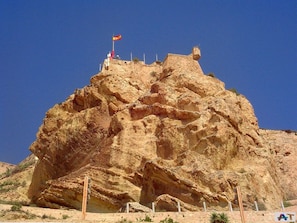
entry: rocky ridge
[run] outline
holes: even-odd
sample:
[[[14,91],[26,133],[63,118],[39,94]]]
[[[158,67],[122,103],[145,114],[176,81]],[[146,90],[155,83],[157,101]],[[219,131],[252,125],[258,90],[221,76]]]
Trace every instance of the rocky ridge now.
[[[225,89],[224,83],[213,77],[204,74],[199,64],[191,55],[168,54],[163,63],[158,62],[148,65],[134,61],[112,60],[108,70],[103,70],[91,78],[90,85],[76,91],[64,102],[56,105],[48,111],[38,132],[36,140],[29,149],[39,158],[34,171],[29,191],[29,197],[40,206],[55,208],[65,206],[80,209],[84,176],[88,175],[92,180],[91,198],[87,210],[97,212],[113,212],[119,210],[126,202],[137,202],[148,207],[154,202],[157,210],[170,210],[179,202],[184,210],[201,210],[203,202],[218,209],[226,207],[230,201],[236,207],[237,201],[235,190],[236,186],[240,186],[243,194],[244,205],[249,209],[256,200],[269,209],[278,207],[281,200],[286,196],[297,197],[296,189],[289,192],[288,187],[294,186],[290,180],[280,182],[280,176],[285,170],[280,168],[280,159],[276,162],[277,149],[266,141],[271,139],[277,141],[270,131],[260,130],[252,106],[245,97]],[[296,158],[296,148],[288,155],[289,163]],[[292,133],[289,138],[296,143],[296,136]],[[278,140],[279,147],[287,142]],[[293,172],[289,177],[295,177]]]

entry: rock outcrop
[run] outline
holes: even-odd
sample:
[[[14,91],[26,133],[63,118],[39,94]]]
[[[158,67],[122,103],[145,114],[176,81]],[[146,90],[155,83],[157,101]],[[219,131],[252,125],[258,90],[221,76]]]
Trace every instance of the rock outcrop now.
[[[41,206],[56,208],[66,206],[80,209],[84,176],[88,175],[92,180],[91,198],[88,204],[88,211],[105,212],[117,211],[128,202],[137,202],[148,207],[155,201],[156,209],[171,210],[178,201],[185,210],[201,210],[204,202],[216,208],[224,208],[231,202],[237,206],[235,188],[240,185],[245,207],[251,207],[255,200],[264,204],[268,209],[277,207],[287,192],[280,182],[278,169],[280,164],[275,162],[275,157],[266,141],[261,135],[265,133],[259,127],[252,106],[246,98],[225,89],[224,83],[213,77],[204,74],[199,64],[192,56],[169,54],[163,62],[146,65],[140,62],[112,60],[108,70],[104,70],[92,77],[90,85],[76,91],[64,102],[56,105],[48,111],[38,132],[36,141],[29,148],[39,159],[34,172],[29,192],[31,200]],[[296,190],[289,196],[297,196]]]
[[[260,134],[265,141],[265,143],[268,147],[271,154],[273,154],[273,163],[276,167],[276,172],[277,178],[279,182],[280,187],[284,193],[284,200],[296,199],[297,195],[297,187],[296,183],[297,175],[297,167],[296,163],[297,157],[297,132],[290,130],[282,130],[284,131],[276,130],[267,130],[261,129]]]

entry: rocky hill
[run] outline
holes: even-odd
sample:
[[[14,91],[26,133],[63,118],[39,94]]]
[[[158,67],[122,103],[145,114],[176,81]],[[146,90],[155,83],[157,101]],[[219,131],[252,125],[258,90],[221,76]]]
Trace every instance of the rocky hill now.
[[[297,179],[294,161],[297,155],[296,151],[297,137],[295,132],[260,130],[252,106],[243,95],[225,89],[224,83],[212,76],[205,75],[197,61],[193,59],[193,55],[184,55],[168,54],[164,61],[147,65],[140,61],[111,60],[108,70],[104,69],[91,78],[90,85],[76,91],[64,102],[56,105],[48,111],[38,132],[36,141],[29,148],[39,159],[36,164],[29,190],[29,198],[39,206],[57,208],[64,206],[81,209],[83,180],[86,175],[92,179],[91,199],[88,204],[88,210],[98,212],[112,212],[117,211],[128,202],[137,202],[150,208],[153,201],[157,210],[172,210],[179,201],[183,210],[202,210],[204,201],[209,206],[218,209],[227,207],[229,202],[237,207],[236,187],[240,185],[245,208],[251,208],[255,200],[267,209],[279,208],[280,200],[297,197],[297,189],[293,179]]]
[[[10,170],[14,168],[15,166],[15,165],[3,162],[0,162],[0,176],[3,176],[8,174]]]
[[[0,162],[0,167],[2,167],[0,173],[0,203],[20,203],[25,205],[30,203],[30,199],[28,197],[28,190],[31,183],[33,172],[36,162],[35,155],[31,155],[17,165],[14,165]]]

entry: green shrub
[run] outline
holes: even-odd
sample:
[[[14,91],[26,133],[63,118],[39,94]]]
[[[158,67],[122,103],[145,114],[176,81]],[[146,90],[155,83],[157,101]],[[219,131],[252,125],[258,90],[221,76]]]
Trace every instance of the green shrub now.
[[[54,219],[56,218],[50,215],[49,216],[45,214],[43,214],[41,218],[44,219]]]
[[[165,219],[160,221],[160,223],[179,223],[173,220],[173,219],[169,217],[170,218],[165,218]]]
[[[41,218],[43,219],[47,219],[45,218],[49,217],[45,214],[43,214]]]
[[[207,76],[215,78],[215,74],[213,73],[208,73]]]
[[[27,186],[26,185],[26,181],[23,181],[21,185],[23,187]]]
[[[33,219],[37,218],[37,215],[33,214],[28,211],[23,211],[21,212],[25,213],[26,217],[24,218],[29,219]]]
[[[228,90],[236,94],[237,96],[241,94],[239,93],[238,92],[235,88],[231,88]]]
[[[134,57],[133,60],[133,62],[137,63],[137,62],[141,61],[136,57]]]
[[[284,207],[288,207],[293,206],[289,201],[284,201],[283,203]]]
[[[0,184],[0,192],[5,192],[16,189],[18,187],[21,185],[19,182],[10,180],[7,180]]]
[[[138,222],[153,222],[151,218],[150,218],[147,214],[144,219],[137,219]]]
[[[14,201],[12,201],[0,200],[0,204],[17,205],[26,206],[30,205],[26,202]]]
[[[147,215],[146,214],[144,221],[145,222],[152,222],[152,219]]]
[[[210,219],[210,223],[229,223],[229,221],[228,216],[224,213],[212,213]]]
[[[259,211],[266,211],[267,209],[264,203],[262,202],[258,202],[258,207]]]
[[[132,223],[132,221],[128,221],[127,219],[122,219],[122,220],[115,222],[118,223]]]
[[[11,206],[11,211],[21,211],[22,206],[19,202],[18,204],[13,204],[15,205]]]
[[[14,168],[12,170],[12,174],[13,174],[24,171],[26,169],[30,166],[34,164],[36,162],[33,160],[28,160],[30,161],[23,162],[19,164]]]
[[[246,173],[246,170],[243,168],[242,167],[239,171],[239,173]]]
[[[10,168],[6,168],[6,171],[4,175],[6,177],[10,177],[8,176],[12,175],[12,169]]]
[[[70,217],[70,216],[64,214],[63,216],[62,214],[62,217],[64,220]]]
[[[157,74],[157,72],[155,71],[153,71],[149,74],[153,77],[155,77]]]

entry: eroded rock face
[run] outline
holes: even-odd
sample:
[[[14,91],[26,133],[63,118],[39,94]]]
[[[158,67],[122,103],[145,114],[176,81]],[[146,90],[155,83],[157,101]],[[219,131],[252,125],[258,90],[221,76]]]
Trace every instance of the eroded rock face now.
[[[296,183],[297,175],[297,166],[296,162],[297,158],[297,132],[288,130],[284,131],[270,130],[265,130],[261,129],[260,133],[263,138],[268,146],[271,154],[273,154],[273,163],[276,167],[276,173],[279,184],[281,188],[284,193],[284,200],[296,199],[297,194],[297,187]]]
[[[156,208],[170,210],[178,200],[182,205],[182,209],[191,210],[202,209],[203,200],[210,206],[226,207],[229,201],[236,205],[235,186],[241,186],[245,206],[251,206],[255,200],[264,203],[267,208],[275,208],[286,192],[279,185],[277,170],[278,166],[273,163],[274,157],[262,136],[252,106],[244,96],[225,90],[224,83],[215,78],[204,75],[200,65],[189,56],[169,54],[162,64],[145,65],[141,63],[116,60],[111,61],[109,70],[104,70],[91,78],[91,84],[75,92],[64,102],[51,108],[47,113],[36,140],[29,149],[40,159],[36,166],[29,192],[32,201],[41,206],[52,207],[67,206],[77,208],[81,207],[83,181],[85,174],[92,178],[91,198],[88,207],[89,211],[104,212],[117,211],[128,202],[138,202],[150,208],[152,202],[156,202]]]

